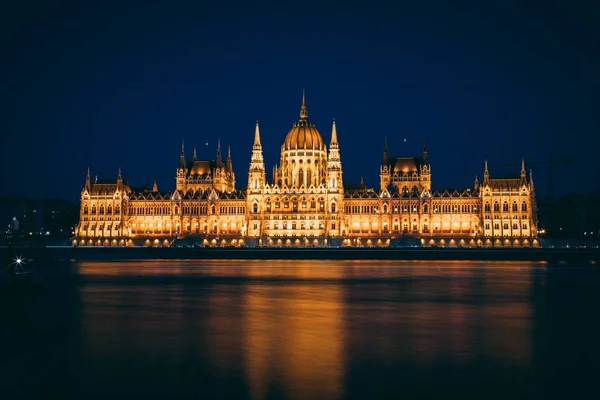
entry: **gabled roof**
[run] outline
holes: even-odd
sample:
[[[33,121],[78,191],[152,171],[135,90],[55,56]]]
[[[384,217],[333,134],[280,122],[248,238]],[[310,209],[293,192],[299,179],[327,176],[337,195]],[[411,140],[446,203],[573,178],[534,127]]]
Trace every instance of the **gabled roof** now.
[[[118,189],[118,185],[116,180],[111,182],[107,180],[102,180],[107,183],[92,183],[90,193],[92,195],[105,195],[114,194]],[[121,187],[123,192],[128,193],[132,192],[131,188],[127,185],[123,184]]]
[[[521,186],[521,178],[489,178],[489,186],[493,189],[501,189],[499,190],[513,189],[518,190]]]
[[[387,164],[390,168],[390,172],[394,173],[419,172],[421,167],[424,163],[421,157],[394,157],[389,159]]]

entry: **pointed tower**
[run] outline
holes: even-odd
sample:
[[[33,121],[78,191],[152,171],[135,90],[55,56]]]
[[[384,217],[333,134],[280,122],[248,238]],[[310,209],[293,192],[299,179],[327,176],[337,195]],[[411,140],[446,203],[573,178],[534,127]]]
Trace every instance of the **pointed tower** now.
[[[119,166],[118,170],[117,183],[117,188],[118,190],[122,190],[123,186],[123,182],[121,169]]]
[[[475,177],[474,184],[474,190],[477,191],[479,190],[479,185],[480,187],[479,182],[477,174]]]
[[[197,160],[197,156],[196,145],[194,145],[193,152],[193,161],[196,161]]]
[[[419,175],[420,190],[426,189],[431,192],[431,167],[428,161],[428,154],[426,138],[424,138],[423,141],[422,160],[422,164],[420,168],[420,177]]]
[[[342,167],[339,148],[336,123],[335,119],[333,118],[331,138],[327,163],[327,186],[329,192],[341,193],[343,192],[342,171]]]
[[[176,172],[176,190],[186,192],[186,178],[188,170],[186,164],[185,154],[184,147],[184,143],[182,139],[179,167]]]
[[[255,193],[259,193],[266,183],[266,174],[261,142],[260,139],[259,122],[257,120],[255,128],[254,141],[249,169],[248,184],[248,191]]]
[[[529,175],[529,183],[530,187],[529,196],[530,200],[529,215],[531,221],[530,235],[537,238],[538,232],[538,227],[539,223],[538,218],[538,209],[535,191],[535,189],[532,170],[530,170]]]
[[[87,173],[85,187],[89,194],[91,191],[91,180],[90,169],[88,166]]]
[[[182,139],[181,148],[180,159],[180,163],[179,165],[181,169],[185,169],[186,168],[186,164],[184,148],[184,142]]]
[[[231,191],[235,190],[235,172],[234,174],[232,163],[231,148],[232,147],[228,146],[227,167],[227,189],[226,187],[227,192],[231,192]]]
[[[263,191],[266,184],[266,173],[262,150],[262,146],[260,140],[259,122],[256,121],[254,140],[249,168],[248,177],[246,204],[247,209],[251,216],[252,221],[248,221],[247,230],[247,236],[257,238],[262,235],[262,217],[261,213],[264,196]]]
[[[520,183],[521,187],[526,186],[527,186],[527,175],[526,173],[524,159],[522,159],[521,171],[520,176]]]
[[[326,228],[326,235],[330,237],[340,237],[342,232],[343,218],[342,210],[343,212],[344,191],[342,175],[342,166],[339,147],[336,122],[334,117],[332,124],[331,138],[327,160],[327,175],[326,180],[328,196]]]
[[[232,163],[231,152],[231,148],[232,147],[228,146],[227,164],[227,166],[228,173],[230,173],[232,172]]]
[[[216,161],[218,167],[221,167],[223,164],[221,152],[221,148],[220,139],[218,139],[218,144],[217,148]]]
[[[483,181],[482,183],[484,187],[487,186],[489,186],[490,182],[490,176],[488,168],[488,164],[487,160],[485,160],[484,175]]]
[[[391,181],[391,167],[389,164],[389,159],[388,146],[387,137],[384,137],[383,161],[380,167],[380,190],[386,189],[389,185]]]
[[[158,191],[158,187],[156,179],[155,178],[153,185],[153,189],[151,190],[155,193],[159,192]]]
[[[384,137],[384,141],[383,158],[383,164],[388,164],[389,159],[388,148],[387,137]]]
[[[300,120],[307,120],[308,118],[308,113],[306,105],[306,100],[305,91],[303,88],[302,103],[300,113]]]

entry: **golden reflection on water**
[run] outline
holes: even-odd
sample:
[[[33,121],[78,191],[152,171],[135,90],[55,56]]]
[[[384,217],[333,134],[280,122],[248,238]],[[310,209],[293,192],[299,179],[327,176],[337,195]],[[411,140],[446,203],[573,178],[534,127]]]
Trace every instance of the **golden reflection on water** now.
[[[351,363],[376,363],[381,366],[407,363],[411,365],[464,364],[483,356],[498,364],[526,365],[531,362],[533,320],[531,299],[532,291],[532,272],[544,265],[533,263],[482,262],[314,261],[230,261],[147,261],[120,263],[90,262],[78,263],[76,267],[85,284],[82,288],[84,328],[89,349],[99,357],[131,352],[155,359],[204,359],[220,377],[238,373],[245,376],[252,399],[265,398],[277,386],[290,398],[339,398],[343,396],[345,375]],[[188,277],[189,279],[170,284],[144,279],[144,277]],[[241,284],[226,278],[247,278]],[[136,278],[119,284],[119,277]]]
[[[305,284],[290,286],[252,285],[247,292],[244,306],[245,346],[246,362],[252,399],[265,399],[269,384],[274,380],[286,389],[286,398],[339,398],[341,394],[344,369],[343,351],[344,337],[343,292],[340,285],[329,284],[316,287]]]

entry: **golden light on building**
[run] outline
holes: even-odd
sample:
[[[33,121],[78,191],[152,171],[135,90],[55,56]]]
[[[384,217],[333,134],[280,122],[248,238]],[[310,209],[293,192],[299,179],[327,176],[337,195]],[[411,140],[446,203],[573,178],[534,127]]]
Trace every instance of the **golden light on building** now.
[[[123,182],[120,169],[116,180],[91,182],[89,169],[81,197],[80,221],[75,231],[74,245],[135,245],[164,246],[184,237],[200,245],[217,246],[391,246],[407,242],[427,246],[490,246],[513,247],[538,245],[535,206],[535,192],[531,173],[526,172],[524,161],[518,178],[491,178],[486,161],[482,183],[476,178],[473,187],[465,190],[433,190],[427,146],[418,157],[391,157],[385,140],[379,189],[369,188],[361,181],[359,185],[343,184],[342,165],[336,123],[334,119],[328,147],[317,127],[308,119],[306,98],[303,92],[300,118],[287,133],[280,150],[280,163],[273,167],[270,182],[267,178],[258,121],[255,128],[246,189],[236,189],[231,154],[223,161],[219,142],[215,160],[197,160],[195,148],[191,161],[187,157],[182,143],[179,165],[176,171],[176,189],[171,192],[160,191],[156,182],[151,189],[135,190]]]

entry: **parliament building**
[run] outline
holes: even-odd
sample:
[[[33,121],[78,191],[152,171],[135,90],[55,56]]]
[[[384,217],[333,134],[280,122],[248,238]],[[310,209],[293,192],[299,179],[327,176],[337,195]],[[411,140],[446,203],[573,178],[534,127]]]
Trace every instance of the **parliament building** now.
[[[538,245],[535,194],[532,176],[522,162],[520,175],[512,178],[492,178],[486,162],[481,183],[476,177],[473,187],[460,191],[440,191],[432,189],[431,172],[426,145],[419,156],[391,157],[385,142],[380,173],[379,189],[369,188],[362,182],[356,185],[344,184],[338,136],[335,120],[332,125],[328,147],[319,131],[309,119],[304,93],[299,120],[292,127],[281,146],[280,163],[273,167],[270,182],[267,177],[258,122],[255,127],[249,167],[247,188],[237,189],[230,151],[224,162],[219,144],[215,160],[198,160],[195,149],[192,159],[187,158],[182,144],[174,191],[160,191],[155,181],[153,188],[136,190],[123,180],[120,169],[115,180],[92,182],[89,169],[81,195],[80,220],[76,228],[73,246],[168,246],[183,243],[204,246],[431,246],[509,247]]]

